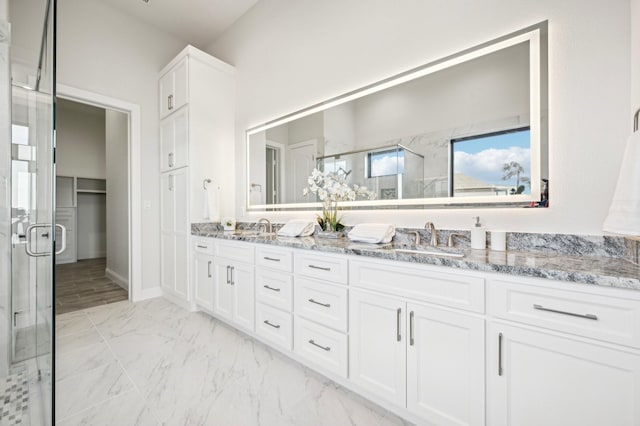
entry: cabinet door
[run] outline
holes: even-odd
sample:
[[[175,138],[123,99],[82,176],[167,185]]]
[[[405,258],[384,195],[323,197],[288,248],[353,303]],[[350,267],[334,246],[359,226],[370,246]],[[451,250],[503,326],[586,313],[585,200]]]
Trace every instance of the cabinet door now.
[[[207,255],[200,253],[194,253],[193,258],[194,272],[193,270],[194,284],[194,299],[197,305],[209,311],[213,311],[214,273],[213,256]]]
[[[173,232],[175,228],[174,195],[174,177],[168,173],[164,173],[160,175],[161,185],[161,227],[161,233]]]
[[[188,130],[188,111],[186,108],[177,112],[162,120],[160,124],[160,167],[161,171],[166,171],[179,168],[188,165],[188,143],[189,139]]]
[[[216,258],[214,261],[214,286],[213,309],[214,313],[219,316],[230,321],[232,320],[233,314],[233,288],[230,279],[230,265],[226,260]]]
[[[239,262],[232,262],[231,282],[234,292],[233,303],[234,307],[233,312],[233,322],[237,325],[250,331],[254,331],[254,302],[255,298],[254,294],[254,272],[253,265]]]
[[[175,111],[188,102],[188,69],[187,58],[184,58],[169,71],[160,78],[159,87],[160,94],[159,98],[160,104],[160,117],[164,117]]]
[[[350,331],[349,362],[350,380],[356,384],[381,397],[400,406],[405,406],[406,400],[406,337],[405,304],[402,300],[391,297],[372,294],[356,290],[351,290],[349,305],[349,321]]]
[[[173,100],[173,80],[174,76],[172,71],[169,71],[161,77],[159,83],[159,87],[160,117],[166,116],[170,111],[171,103]]]
[[[488,391],[488,425],[540,426],[566,426],[570,425],[591,426],[611,425],[622,426],[640,425],[640,356],[634,351],[616,349],[610,345],[605,346],[503,324],[490,324],[488,331],[488,352],[487,375],[489,384]]]
[[[484,399],[484,320],[464,314],[433,307],[407,304],[408,317],[409,339],[407,353],[407,408],[415,414],[437,425],[483,425],[485,420]]]
[[[171,233],[161,233],[161,268],[160,273],[161,277],[161,287],[165,290],[174,291],[175,285],[175,236]]]

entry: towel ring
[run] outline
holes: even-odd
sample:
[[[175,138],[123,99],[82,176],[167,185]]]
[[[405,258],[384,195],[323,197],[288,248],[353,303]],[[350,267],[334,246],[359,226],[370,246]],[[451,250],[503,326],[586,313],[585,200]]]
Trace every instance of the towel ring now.
[[[207,189],[207,184],[212,182],[212,180],[208,178],[203,180],[203,187],[206,192]]]

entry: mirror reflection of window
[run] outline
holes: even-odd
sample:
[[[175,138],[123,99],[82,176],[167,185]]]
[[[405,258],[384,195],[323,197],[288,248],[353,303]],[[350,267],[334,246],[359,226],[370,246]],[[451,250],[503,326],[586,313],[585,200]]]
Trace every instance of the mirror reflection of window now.
[[[450,173],[451,189],[451,195],[455,197],[473,196],[530,194],[531,153],[530,128],[525,127],[460,138],[451,140],[451,169]]]
[[[394,149],[390,150],[377,152],[370,152],[367,157],[368,165],[368,178],[395,175],[404,173],[404,151]]]

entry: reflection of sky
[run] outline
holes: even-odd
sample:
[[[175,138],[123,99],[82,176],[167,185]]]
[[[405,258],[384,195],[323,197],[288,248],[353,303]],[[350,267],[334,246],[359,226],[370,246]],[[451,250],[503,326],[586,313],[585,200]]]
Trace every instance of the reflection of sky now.
[[[501,185],[515,185],[516,180],[515,176],[507,181],[502,180],[504,164],[513,161],[518,162],[524,169],[523,176],[530,177],[530,131],[521,131],[465,141],[455,142],[453,146],[454,156],[454,173],[460,173],[480,180],[490,184]],[[529,188],[527,184],[527,193]]]
[[[371,153],[371,162],[370,164],[371,168],[370,177],[394,175],[404,172],[404,151],[394,151],[388,152],[376,153]]]

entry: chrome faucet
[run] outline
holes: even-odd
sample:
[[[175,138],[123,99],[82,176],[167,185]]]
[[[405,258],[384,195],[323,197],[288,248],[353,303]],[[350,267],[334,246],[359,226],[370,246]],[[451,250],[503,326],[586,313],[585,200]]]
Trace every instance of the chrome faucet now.
[[[450,247],[454,247],[455,245],[454,238],[457,237],[464,237],[464,235],[459,233],[452,233],[450,234],[449,234],[447,246]]]
[[[414,244],[416,247],[420,245],[421,240],[420,233],[417,231],[408,231],[407,233],[408,235],[412,234],[416,235],[415,236]]]
[[[265,231],[263,232],[271,234],[272,232],[272,225],[270,221],[268,219],[264,218],[260,218],[257,223],[258,227],[259,230],[262,225],[264,225]]]
[[[437,231],[433,223],[434,222],[429,221],[425,223],[424,227],[425,229],[429,229],[430,233],[430,246],[435,247],[439,246],[438,245]]]

